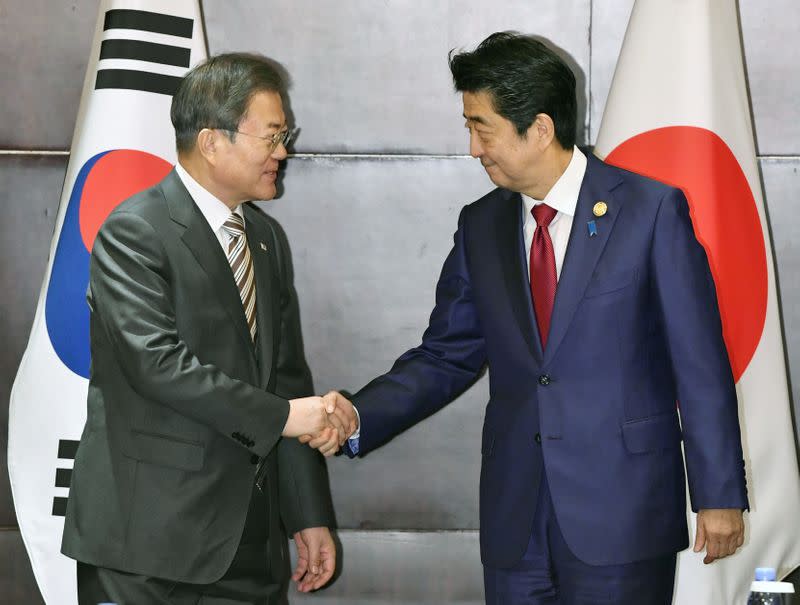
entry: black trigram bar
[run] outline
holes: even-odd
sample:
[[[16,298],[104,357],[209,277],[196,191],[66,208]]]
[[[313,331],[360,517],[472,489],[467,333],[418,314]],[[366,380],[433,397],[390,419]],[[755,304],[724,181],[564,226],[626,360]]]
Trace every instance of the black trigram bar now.
[[[114,9],[106,12],[104,23],[104,30],[120,28],[140,30],[188,38],[192,38],[193,23],[192,19],[185,18],[145,11],[124,9]]]
[[[76,455],[79,443],[79,440],[72,440],[60,439],[58,449],[58,459],[74,459]],[[72,469],[56,468],[55,487],[62,488],[69,488],[71,483]],[[65,516],[67,501],[67,497],[54,497],[53,501],[52,516]]]
[[[67,502],[67,497],[55,497],[53,501],[52,515],[64,517],[66,512]]]
[[[56,471],[55,487],[64,488],[69,488],[71,481],[72,469],[61,468],[57,468]]]
[[[137,40],[121,39],[110,39],[102,41],[100,53],[100,59],[131,59],[182,67],[189,67],[190,61],[190,49],[186,48]]]
[[[182,79],[179,77],[133,70],[115,69],[98,70],[95,89],[128,89],[170,95],[174,94]]]
[[[58,458],[63,459],[74,459],[78,448],[79,442],[78,440],[59,440],[58,454]]]

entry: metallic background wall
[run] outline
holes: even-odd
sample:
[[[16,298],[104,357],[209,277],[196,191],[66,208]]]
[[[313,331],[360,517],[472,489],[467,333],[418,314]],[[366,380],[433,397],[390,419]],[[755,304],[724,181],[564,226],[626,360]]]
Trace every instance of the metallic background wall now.
[[[284,196],[262,206],[282,222],[292,246],[307,352],[318,392],[332,388],[356,389],[389,366],[399,353],[418,343],[432,305],[435,281],[449,247],[460,208],[492,188],[480,165],[469,157],[459,97],[452,91],[446,59],[450,48],[470,48],[494,30],[513,29],[539,34],[558,45],[578,73],[582,94],[579,142],[593,144],[633,0],[512,0],[500,3],[460,0],[434,2],[349,0],[204,0],[203,5],[210,52],[253,49],[278,59],[293,76],[291,111],[302,132],[283,176]],[[46,262],[97,10],[98,1],[5,0],[0,8],[0,195],[4,201],[0,237],[0,424],[0,599],[7,603],[40,602],[16,525],[6,470],[7,404],[13,378],[26,343]],[[344,550],[344,574],[330,589],[312,597],[296,597],[298,603],[481,603],[481,573],[477,547],[477,490],[480,428],[488,392],[485,379],[436,416],[361,461],[332,460],[331,477]],[[795,402],[800,402],[800,286],[794,278],[800,268],[800,222],[794,211],[800,187],[800,80],[797,76],[800,5],[796,0],[739,0],[759,157],[778,266],[787,348]]]

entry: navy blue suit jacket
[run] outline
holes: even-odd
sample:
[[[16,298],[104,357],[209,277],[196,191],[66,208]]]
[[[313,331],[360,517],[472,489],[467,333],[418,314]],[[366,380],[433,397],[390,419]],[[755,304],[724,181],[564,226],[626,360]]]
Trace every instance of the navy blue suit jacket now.
[[[735,388],[723,339],[715,289],[704,249],[695,238],[685,197],[680,190],[606,164],[589,155],[557,292],[547,346],[541,349],[530,294],[522,232],[522,201],[519,194],[498,188],[462,210],[453,247],[444,264],[437,287],[436,304],[420,345],[401,356],[388,373],[374,380],[352,398],[361,418],[360,454],[364,454],[443,407],[470,385],[488,362],[491,386],[481,444],[480,517],[481,555],[485,565],[508,568],[518,562],[527,547],[542,473],[546,473],[559,526],[572,552],[590,565],[622,564],[675,552],[688,547],[683,446],[693,509],[748,507]],[[609,208],[603,217],[594,217],[592,208],[601,199]],[[598,233],[591,237],[586,223],[595,219]]]

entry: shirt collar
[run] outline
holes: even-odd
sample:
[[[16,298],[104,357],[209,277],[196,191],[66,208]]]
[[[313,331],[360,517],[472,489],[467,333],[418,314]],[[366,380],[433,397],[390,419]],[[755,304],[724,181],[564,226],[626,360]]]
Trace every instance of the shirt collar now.
[[[221,228],[232,212],[230,208],[201,185],[188,173],[182,165],[178,162],[175,166],[176,173],[186,188],[211,228],[216,233]],[[237,213],[244,220],[240,204],[233,212]]]
[[[530,215],[532,208],[541,203],[545,203],[559,212],[570,216],[574,216],[580,191],[587,165],[587,158],[577,147],[573,145],[573,155],[566,169],[547,194],[543,200],[537,200],[521,193],[525,207],[526,215]]]

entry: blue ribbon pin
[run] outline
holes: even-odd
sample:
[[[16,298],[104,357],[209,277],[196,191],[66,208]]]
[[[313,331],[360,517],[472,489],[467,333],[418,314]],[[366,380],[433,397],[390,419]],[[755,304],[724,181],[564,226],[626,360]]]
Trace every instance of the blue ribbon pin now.
[[[597,228],[596,221],[594,220],[590,220],[587,224],[588,232],[590,237],[596,236],[598,232],[597,233]]]

